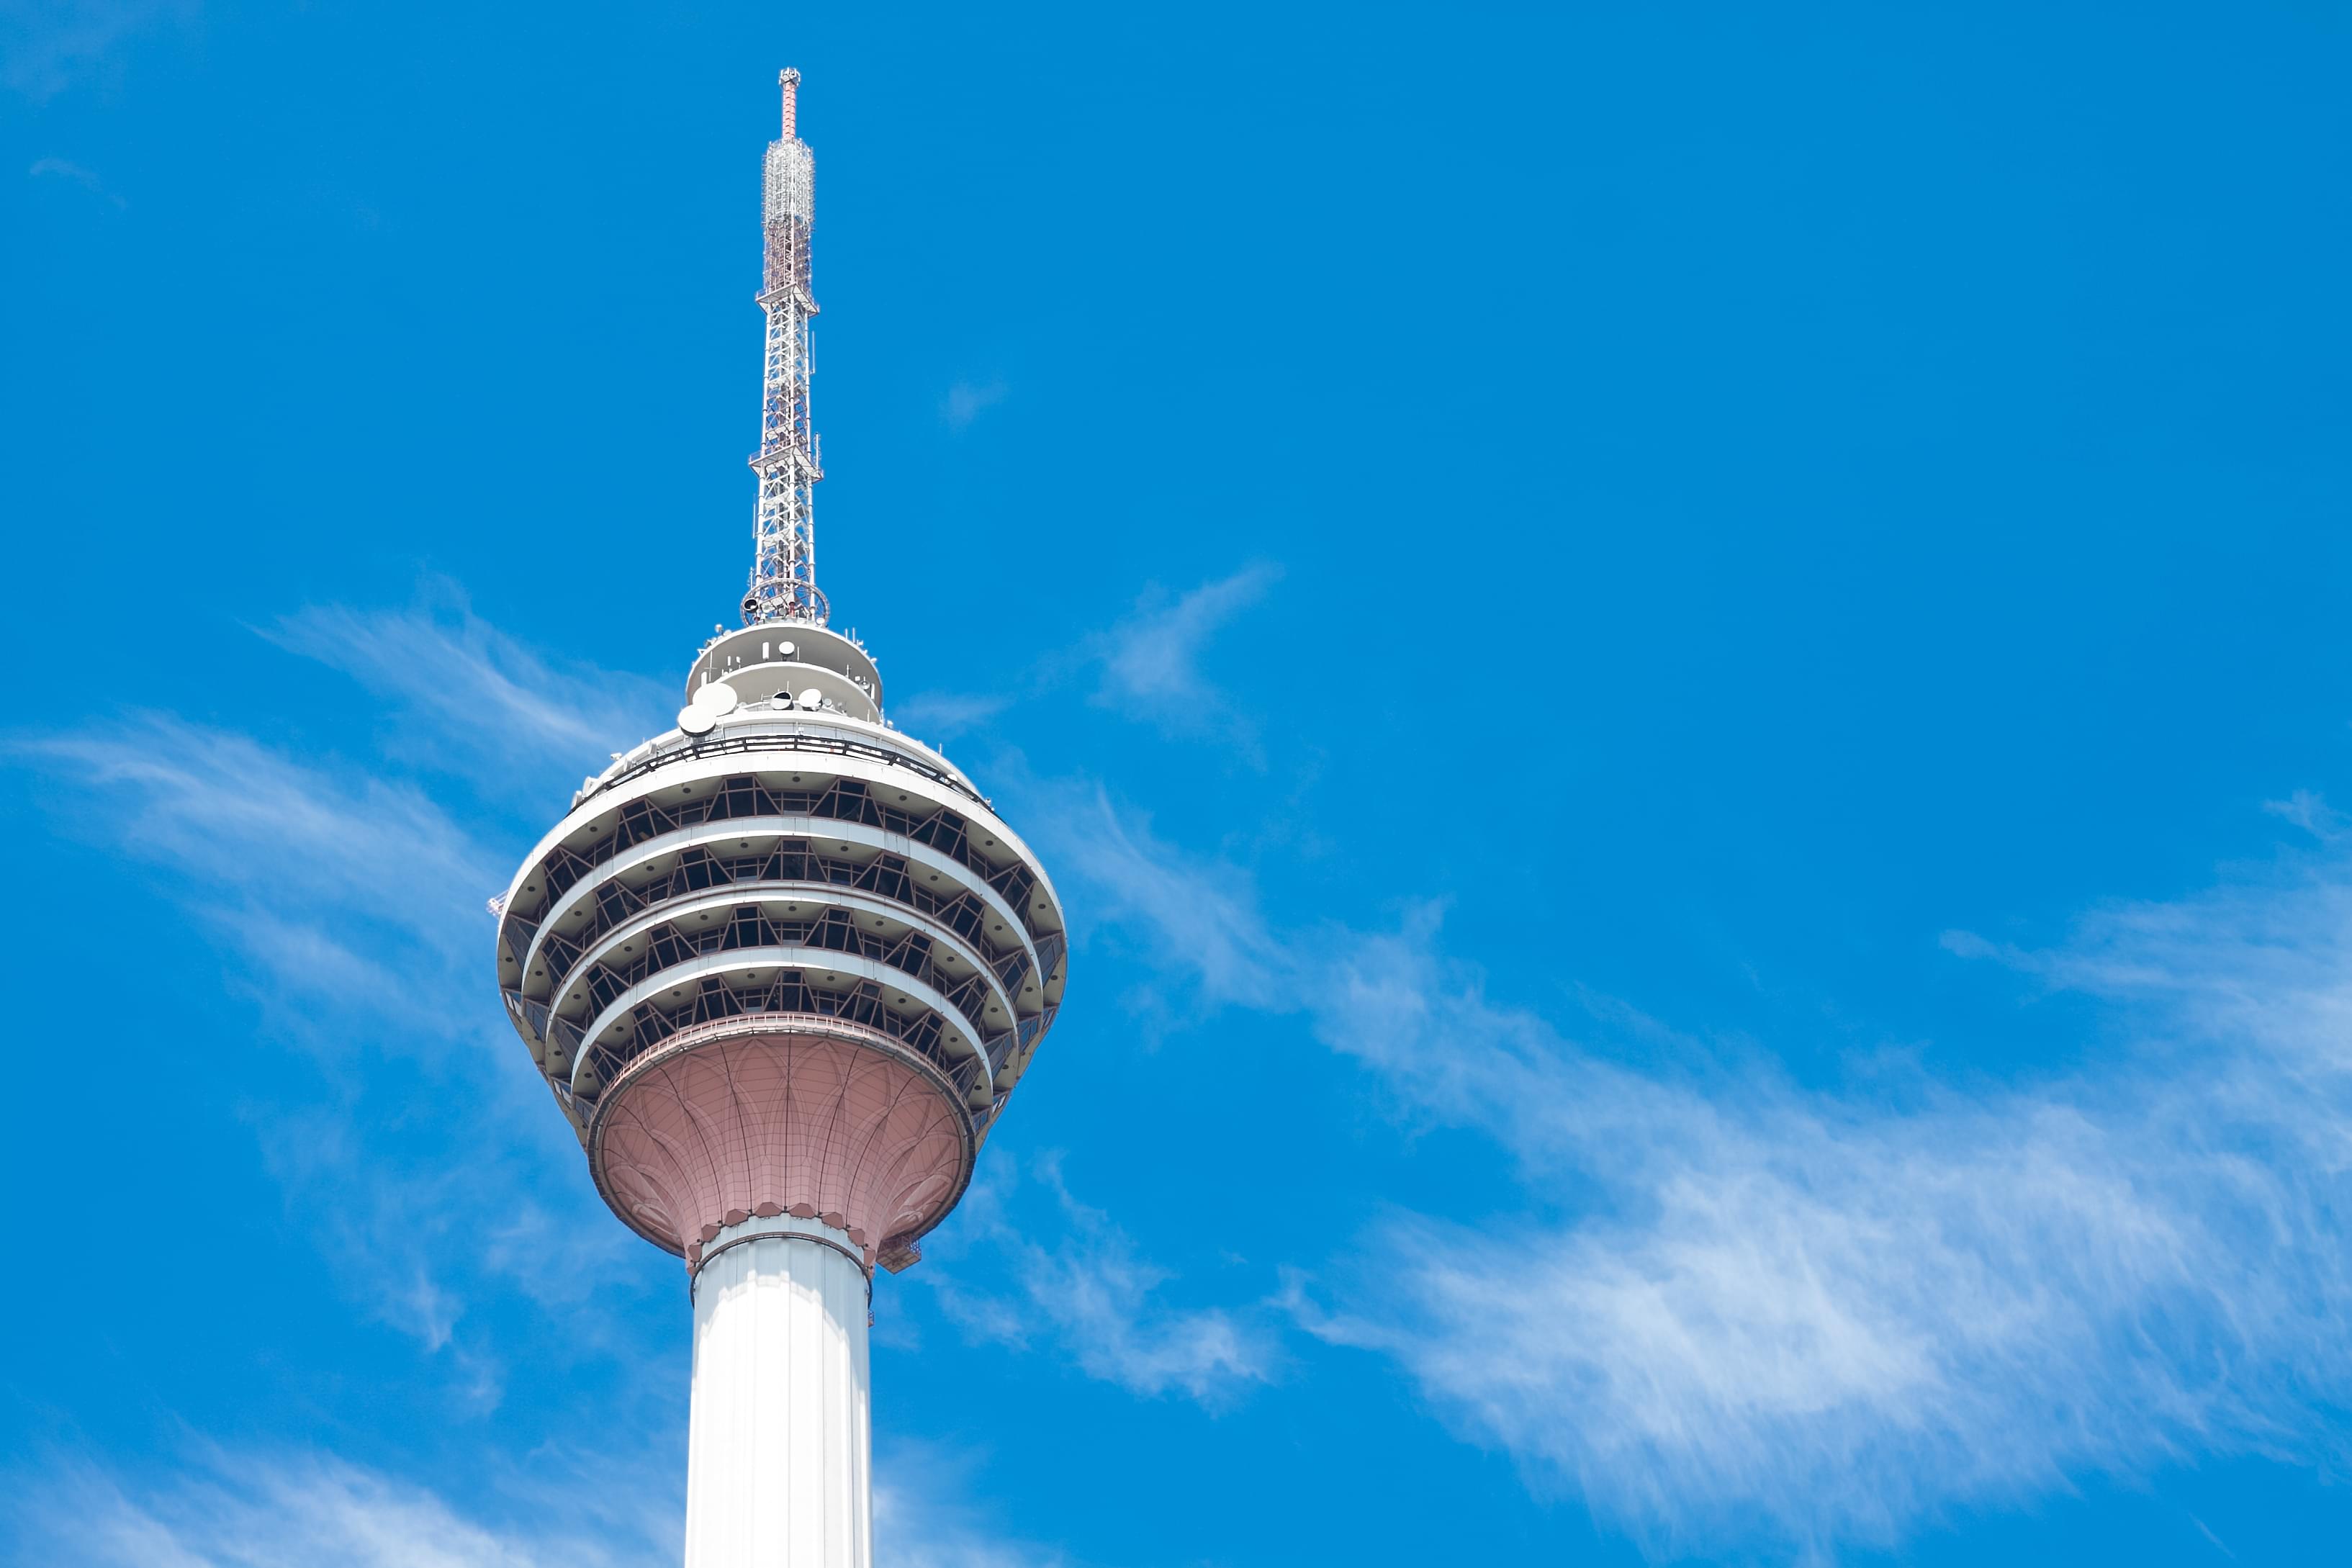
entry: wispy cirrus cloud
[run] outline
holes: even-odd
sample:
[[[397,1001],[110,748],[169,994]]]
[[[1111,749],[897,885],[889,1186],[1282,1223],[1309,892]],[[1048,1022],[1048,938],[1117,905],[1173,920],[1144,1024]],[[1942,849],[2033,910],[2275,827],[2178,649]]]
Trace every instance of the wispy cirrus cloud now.
[[[35,179],[47,178],[62,179],[78,185],[106,201],[120,210],[128,207],[125,199],[108,187],[97,174],[77,163],[55,157],[45,157],[35,161],[28,168],[28,176]]]
[[[474,615],[454,585],[436,584],[425,605],[394,611],[320,605],[284,618],[263,634],[285,648],[352,675],[371,691],[392,700],[406,722],[395,739],[404,752],[493,786],[544,791],[604,766],[612,753],[667,727],[677,692],[644,677],[586,668],[561,668]]]
[[[2327,839],[2341,834],[2346,825],[2345,815],[2330,806],[2323,797],[2313,791],[2298,789],[2284,799],[2263,802],[2263,808],[2318,838]]]
[[[0,1547],[11,1563],[77,1564],[77,1568],[645,1568],[677,1563],[682,1518],[667,1465],[656,1468],[664,1481],[646,1487],[643,1459],[535,1454],[530,1478],[488,1467],[486,1495],[465,1506],[430,1487],[319,1450],[252,1451],[196,1443],[167,1466],[143,1465],[135,1474],[79,1459],[0,1475]],[[898,1443],[881,1454],[874,1499],[879,1562],[886,1568],[1061,1568],[1063,1553],[1012,1533],[977,1499],[986,1491],[977,1456],[935,1445]]]
[[[1365,1065],[1404,1114],[1482,1129],[1517,1156],[1528,1184],[1502,1217],[1399,1215],[1295,1300],[1313,1333],[1390,1357],[1456,1428],[1577,1488],[1596,1509],[1655,1543],[1685,1551],[1724,1544],[1762,1524],[1801,1555],[1899,1539],[1948,1506],[2060,1490],[2089,1474],[2134,1477],[2200,1454],[2339,1462],[2347,1444],[2329,1415],[2352,1391],[2352,1292],[2342,1231],[2352,1106],[2352,858],[2336,848],[2194,900],[2105,910],[2055,951],[2004,955],[2042,981],[2104,997],[2137,1026],[2140,1042],[2085,1074],[1986,1089],[1916,1081],[1900,1092],[1801,1090],[1760,1066],[1720,1064],[1685,1042],[1686,1071],[1636,1070],[1491,997],[1482,972],[1448,955],[1435,910],[1411,912],[1395,930],[1281,933],[1236,894],[1232,868],[1187,863],[1108,808],[1059,819],[1089,844],[1066,857],[1107,917],[1222,1004],[1300,1012],[1324,1045]]]
[[[464,1342],[469,1295],[516,1288],[544,1300],[562,1293],[549,1269],[609,1237],[564,1173],[565,1143],[481,984],[492,929],[482,902],[507,881],[512,853],[486,844],[478,811],[462,818],[416,780],[395,776],[379,763],[292,754],[247,734],[155,713],[125,713],[12,745],[15,760],[54,779],[43,797],[74,832],[160,870],[159,892],[183,905],[229,956],[224,982],[260,1011],[266,1043],[296,1045],[329,1068],[304,1104],[299,1082],[273,1073],[274,1099],[247,1105],[264,1162],[292,1205],[348,1214],[362,1223],[313,1229],[322,1259],[366,1310],[446,1358],[478,1402],[495,1402],[501,1374],[486,1349]],[[298,650],[327,657],[394,696],[414,726],[402,741],[493,784],[507,773],[504,746],[584,741],[594,722],[619,722],[610,678],[559,671],[474,617],[318,609],[287,624],[281,639]],[[462,1083],[425,1123],[392,1110],[401,1094]],[[520,1245],[519,1214],[573,1238],[562,1247]],[[469,715],[488,705],[505,719],[487,727]]]
[[[973,1499],[987,1495],[988,1487],[976,1456],[938,1445],[898,1441],[878,1457],[873,1499],[877,1563],[884,1568],[1060,1568],[1067,1561],[1060,1550],[1017,1536]]]
[[[1279,566],[1259,562],[1169,600],[1158,591],[1146,595],[1130,616],[1095,644],[1100,676],[1094,700],[1174,734],[1222,736],[1254,754],[1256,728],[1201,673],[1200,658],[1212,637],[1241,612],[1261,601],[1282,574]]]
[[[1019,1175],[1003,1163],[966,1197],[959,1217],[960,1246],[984,1249],[996,1271],[1011,1279],[1018,1294],[1002,1295],[968,1283],[945,1262],[928,1278],[948,1315],[975,1338],[1027,1347],[1044,1333],[1087,1375],[1151,1398],[1178,1392],[1213,1409],[1231,1404],[1252,1385],[1269,1381],[1276,1358],[1271,1335],[1224,1309],[1175,1307],[1160,1293],[1173,1276],[1142,1257],[1133,1239],[1104,1213],[1079,1203],[1068,1190],[1056,1158],[1037,1161],[1031,1184],[1051,1205],[1040,1224],[1015,1225],[1012,1212],[1022,1201]]]
[[[675,1549],[653,1508],[633,1517],[611,1508],[611,1492],[590,1500],[593,1528],[583,1530],[578,1499],[567,1509],[532,1508],[522,1517],[497,1522],[469,1516],[428,1489],[322,1454],[255,1455],[214,1450],[167,1474],[129,1478],[85,1465],[14,1478],[23,1485],[5,1521],[22,1562],[71,1563],[88,1568],[615,1568],[675,1561]]]
[[[1008,690],[978,693],[936,690],[915,693],[892,704],[893,721],[904,728],[951,741],[985,726],[1020,701],[1047,693],[1084,689],[1091,702],[1171,736],[1220,741],[1254,764],[1259,761],[1258,720],[1204,678],[1201,658],[1217,632],[1244,610],[1260,601],[1283,574],[1276,564],[1258,563],[1172,597],[1157,586],[1148,589],[1126,618],[1066,650],[1034,662]]]
[[[935,737],[945,742],[981,729],[1013,705],[1013,698],[1000,694],[969,694],[932,691],[919,693],[892,704],[890,711],[893,722],[910,734]]]
[[[291,1201],[331,1205],[366,1223],[319,1228],[320,1254],[372,1313],[436,1352],[448,1347],[465,1301],[448,1274],[487,1210],[475,1190],[415,1157],[371,1145],[362,1128],[367,1110],[340,1067],[359,1054],[431,1074],[463,1073],[476,1087],[449,1110],[454,1132],[515,1113],[519,1098],[490,1068],[482,1046],[494,1038],[474,983],[488,935],[483,891],[503,882],[506,868],[469,833],[417,788],[347,767],[303,763],[249,737],[156,714],[131,714],[17,745],[18,759],[69,786],[48,796],[72,829],[163,872],[163,885],[235,959],[224,980],[256,1004],[273,1039],[295,1043],[332,1069],[325,1101],[254,1110],[264,1161]]]
[[[1171,956],[1198,981],[1188,994],[1209,1007],[1234,1005],[1279,1010],[1299,991],[1300,956],[1269,929],[1255,901],[1253,879],[1239,867],[1195,862],[1154,835],[1149,816],[1118,809],[1099,783],[1017,779],[1027,804],[1032,834],[1061,875],[1082,883],[1092,895],[1084,911],[1090,929],[1146,934],[1164,959]]]
[[[353,952],[331,959],[319,947],[333,926],[358,918],[446,958],[461,946],[457,916],[479,905],[483,889],[504,882],[504,868],[445,810],[417,788],[355,769],[307,765],[240,732],[194,724],[168,714],[131,712],[16,745],[17,757],[77,786],[77,793],[54,797],[60,810],[87,832],[111,838],[131,856],[193,874],[182,886],[192,900],[244,931],[254,953],[272,961],[289,939],[306,944],[305,965],[322,960],[351,973],[377,966]],[[330,910],[343,921],[320,921]]]
[[[950,429],[961,431],[969,427],[981,414],[1004,401],[1010,395],[1010,386],[1001,379],[992,379],[984,383],[960,380],[951,386],[940,404],[940,416]]]
[[[10,0],[0,7],[0,83],[38,103],[54,97],[118,50],[125,39],[162,23],[191,21],[199,11],[194,0]]]

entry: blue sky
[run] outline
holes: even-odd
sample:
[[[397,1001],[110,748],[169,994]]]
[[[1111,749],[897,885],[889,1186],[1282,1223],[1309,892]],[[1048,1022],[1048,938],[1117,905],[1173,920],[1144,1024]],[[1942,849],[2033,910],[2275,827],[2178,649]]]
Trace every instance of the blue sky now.
[[[605,754],[654,731],[748,563],[758,350],[756,169],[788,63],[818,163],[820,581],[882,660],[900,726],[948,746],[1048,858],[1081,935],[1067,1008],[957,1216],[876,1302],[880,1561],[902,1568],[1463,1562],[2325,1562],[2347,1531],[2352,1093],[2352,15],[2339,5],[1066,10],[449,5],[0,3],[0,474],[12,558],[2,791],[16,843],[6,1243],[20,1269],[0,1302],[0,1543],[22,1563],[623,1565],[677,1560],[689,1321],[678,1268],[607,1216],[495,1000],[484,900]]]

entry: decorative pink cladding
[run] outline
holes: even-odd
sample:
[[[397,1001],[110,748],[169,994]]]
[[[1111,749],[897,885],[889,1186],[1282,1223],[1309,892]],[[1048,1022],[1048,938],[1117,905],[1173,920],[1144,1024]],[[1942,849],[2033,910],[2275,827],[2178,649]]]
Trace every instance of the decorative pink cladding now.
[[[846,1231],[871,1269],[878,1249],[895,1237],[919,1233],[944,1215],[961,1192],[972,1158],[964,1121],[943,1081],[882,1047],[827,1033],[803,1033],[737,1020],[675,1039],[634,1067],[607,1092],[592,1146],[592,1163],[609,1202],[632,1227],[698,1265],[703,1246],[724,1226],[779,1213],[817,1218]]]

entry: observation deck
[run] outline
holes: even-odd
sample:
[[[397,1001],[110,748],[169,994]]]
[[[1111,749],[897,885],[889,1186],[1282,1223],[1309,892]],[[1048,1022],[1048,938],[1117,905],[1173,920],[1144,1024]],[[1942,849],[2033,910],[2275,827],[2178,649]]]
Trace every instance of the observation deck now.
[[[499,979],[509,1017],[582,1141],[599,1190],[625,1224],[696,1268],[720,1231],[762,1217],[814,1218],[846,1236],[864,1267],[904,1268],[968,1185],[975,1154],[1053,1023],[1066,978],[1064,910],[1039,861],[959,768],[883,722],[879,669],[855,640],[817,626],[767,623],[714,637],[694,663],[677,727],[618,756],[530,854],[505,893],[496,941]]]

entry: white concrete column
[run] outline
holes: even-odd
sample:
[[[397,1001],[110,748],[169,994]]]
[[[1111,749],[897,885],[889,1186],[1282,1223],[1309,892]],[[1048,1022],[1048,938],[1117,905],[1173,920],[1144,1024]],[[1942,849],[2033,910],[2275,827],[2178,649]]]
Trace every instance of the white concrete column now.
[[[815,1220],[781,1216],[730,1226],[706,1246],[694,1292],[695,1328],[685,1552],[685,1568],[871,1568],[871,1510],[867,1280],[846,1233]]]

